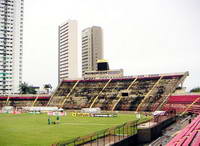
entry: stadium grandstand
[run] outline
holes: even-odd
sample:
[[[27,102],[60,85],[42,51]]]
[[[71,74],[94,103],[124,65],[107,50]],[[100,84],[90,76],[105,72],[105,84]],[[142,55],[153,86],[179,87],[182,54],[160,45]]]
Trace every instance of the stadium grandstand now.
[[[26,106],[46,106],[47,103],[50,97],[49,95],[45,95],[41,94],[38,95],[34,94],[30,95],[32,94],[25,95],[21,94],[22,95],[14,95],[0,96],[0,107],[7,106],[21,107]]]
[[[0,107],[7,106],[13,106],[17,107],[28,106],[55,106],[62,107],[66,109],[75,109],[88,108],[99,107],[103,110],[114,111],[114,110],[131,111],[143,111],[168,110],[175,109],[177,113],[188,112],[199,113],[200,111],[199,104],[200,106],[200,94],[196,93],[185,93],[177,94],[173,92],[177,89],[179,84],[183,83],[184,79],[188,76],[188,72],[183,73],[168,74],[150,75],[142,75],[136,76],[111,79],[82,80],[64,80],[60,83],[55,91],[52,95],[47,95],[43,94],[35,95],[2,95],[0,97]]]
[[[175,109],[177,113],[181,113],[185,111],[195,113],[200,113],[200,93],[190,93],[174,94],[174,93],[168,98],[167,103],[166,103],[163,105],[162,110],[167,111],[171,109]],[[14,95],[4,96],[0,96],[0,107],[7,106],[14,106],[18,107],[27,106],[46,106],[49,101],[49,100],[51,97],[51,95],[43,94],[45,95],[41,95],[31,94],[33,95],[27,94],[29,95]]]
[[[89,108],[98,107],[103,110],[112,111],[116,110],[129,111],[146,111],[161,110],[162,106],[166,103],[169,96],[175,91],[179,84],[183,83],[185,79],[189,74],[190,73],[186,72],[182,73],[164,74],[142,75],[117,78],[108,79],[78,80],[63,80],[58,86],[55,92],[51,96],[46,106],[56,106],[61,107],[65,109],[74,109]]]
[[[164,110],[175,109],[177,113],[188,112],[196,113],[200,113],[200,93],[183,93],[181,94],[174,94],[169,98],[167,103],[164,105],[162,109]]]
[[[18,95],[0,96],[0,106],[10,105],[18,107],[23,106],[56,106],[61,107],[65,109],[74,109],[89,108],[98,107],[104,110],[112,111],[116,110],[127,111],[150,111],[161,110],[164,105],[169,105],[165,103],[172,101],[174,96],[169,96],[177,89],[178,85],[184,82],[185,78],[189,75],[187,71],[183,73],[163,74],[143,75],[133,76],[118,78],[107,79],[81,80],[64,80],[60,83],[55,91],[52,95]],[[165,108],[170,108],[166,106]]]

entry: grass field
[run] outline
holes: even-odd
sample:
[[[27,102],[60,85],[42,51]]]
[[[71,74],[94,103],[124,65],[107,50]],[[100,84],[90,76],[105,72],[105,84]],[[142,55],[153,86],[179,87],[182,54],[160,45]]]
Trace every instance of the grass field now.
[[[136,119],[135,115],[131,114],[118,114],[118,117],[109,118],[103,117],[72,117],[69,112],[68,115],[60,118],[62,123],[54,125],[48,125],[48,118],[47,114],[21,114],[17,115],[7,114],[0,114],[0,145],[5,146],[21,146],[25,145],[30,146],[30,145],[35,146],[40,146],[38,145],[44,146],[59,142],[60,141],[66,140],[80,136],[83,136],[91,133],[118,125],[126,122],[135,120]],[[52,117],[55,119],[57,117]]]

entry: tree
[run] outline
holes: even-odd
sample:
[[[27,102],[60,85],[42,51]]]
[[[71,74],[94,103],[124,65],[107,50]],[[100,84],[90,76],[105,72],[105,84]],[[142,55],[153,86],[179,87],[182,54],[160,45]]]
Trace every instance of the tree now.
[[[36,92],[37,87],[29,86],[29,88],[28,92],[29,90],[28,94],[37,94],[37,90]]]
[[[200,92],[200,87],[196,87],[192,89],[191,88],[190,92]]]
[[[27,94],[29,89],[29,87],[27,83],[25,82],[24,82],[20,84],[20,89],[19,87],[20,93],[21,94]]]
[[[19,87],[20,93],[21,94],[36,94],[37,92],[35,87],[29,85],[25,82],[24,82],[20,84],[20,89]]]
[[[44,88],[49,95],[50,88],[51,90],[52,88],[51,84],[46,84],[45,83]]]

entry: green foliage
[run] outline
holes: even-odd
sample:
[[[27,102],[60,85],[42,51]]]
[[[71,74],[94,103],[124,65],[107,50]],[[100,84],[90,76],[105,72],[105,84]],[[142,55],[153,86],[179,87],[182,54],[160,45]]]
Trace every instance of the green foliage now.
[[[190,92],[200,92],[200,87],[197,87],[192,89],[191,88]]]
[[[39,145],[43,146],[50,145],[54,143],[57,143],[61,141],[65,141],[79,136],[84,136],[95,132],[101,130],[119,125],[129,121],[135,120],[136,118],[134,114],[119,114],[118,117],[111,118],[99,117],[72,117],[70,113],[66,116],[60,118],[60,124],[52,125],[48,125],[48,118],[47,114],[23,114],[19,115],[5,114],[0,114],[1,123],[0,126],[0,145],[7,146],[22,146],[26,145],[31,146]],[[51,121],[56,121],[56,117],[51,115]]]
[[[45,89],[48,94],[51,88],[52,90],[52,88],[51,84],[45,84],[44,86],[44,90]]]
[[[24,82],[20,84],[20,89],[19,87],[20,93],[21,94],[36,94],[37,93],[36,89],[32,86],[29,85],[25,82]]]

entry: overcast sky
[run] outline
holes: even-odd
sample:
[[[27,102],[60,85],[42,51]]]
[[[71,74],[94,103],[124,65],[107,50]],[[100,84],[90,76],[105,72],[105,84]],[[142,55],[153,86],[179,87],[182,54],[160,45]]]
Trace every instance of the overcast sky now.
[[[186,80],[184,85],[189,89],[200,85],[200,0],[55,0],[25,0],[24,15],[24,43],[23,66],[23,81],[27,82],[34,85],[41,86],[47,83],[53,84],[54,89],[57,85],[58,67],[57,68],[58,56],[58,25],[69,19],[74,19],[78,21],[79,56],[81,56],[81,30],[94,25],[102,27],[104,36],[104,58],[108,60],[111,69],[116,69],[123,68],[125,75],[132,75],[161,73],[182,72],[189,71],[190,75]],[[81,68],[81,58],[79,57],[79,69]],[[81,74],[79,70],[79,76]]]

